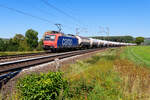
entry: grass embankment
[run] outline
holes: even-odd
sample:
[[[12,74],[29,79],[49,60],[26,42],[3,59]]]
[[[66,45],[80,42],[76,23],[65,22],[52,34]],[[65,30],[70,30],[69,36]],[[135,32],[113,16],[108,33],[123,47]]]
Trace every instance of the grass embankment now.
[[[31,51],[21,52],[15,51],[17,52],[0,52],[0,56],[11,55],[24,54],[36,53],[45,52],[43,51]]]
[[[146,66],[150,66],[150,46],[135,46],[133,47],[126,47],[121,56],[124,58],[126,58],[133,61],[137,64],[145,65]]]
[[[69,80],[69,91],[68,100],[108,100],[118,100],[122,98],[122,96],[121,79],[115,71],[114,69],[113,62],[115,60],[116,56],[116,50],[112,49],[108,51],[103,53],[98,54],[87,60],[83,61],[79,61],[75,64],[71,65],[67,70],[65,69],[64,68],[65,73],[65,77]]]
[[[52,95],[47,89],[45,84],[47,83],[47,86],[52,88],[57,87],[57,89],[53,89],[55,94],[56,98],[63,98],[66,100],[149,100],[150,98],[149,96],[150,92],[150,80],[149,76],[150,74],[150,70],[146,69],[145,67],[141,67],[141,65],[134,64],[133,62],[125,58],[120,58],[120,53],[122,57],[127,49],[126,48],[124,49],[110,49],[102,53],[97,54],[94,56],[83,61],[77,61],[77,63],[67,66],[63,66],[61,70],[63,72],[64,72],[63,78],[68,81],[67,82],[68,84],[66,88],[61,87],[63,84],[57,86],[61,86],[59,87],[58,87],[54,84],[48,84],[48,82],[52,83],[53,79],[57,80],[58,82],[56,83],[62,83],[62,77],[59,81],[57,78],[60,79],[59,77],[52,78],[50,77],[46,77],[46,80],[44,80],[41,78],[37,79],[37,77],[32,78],[32,82],[36,81],[39,85],[32,85],[37,87],[38,91],[39,92],[35,94],[39,94],[39,95],[43,93],[47,95],[48,97]],[[21,95],[23,99],[24,98],[32,96],[34,97],[35,91],[32,94],[32,87],[30,90],[30,85],[28,80],[32,77],[28,77],[29,79],[25,78],[26,82],[22,82],[21,86],[26,86],[23,91],[19,93],[26,93],[27,89],[29,91],[28,95]],[[51,98],[45,98],[48,100]],[[45,91],[44,89],[40,87],[44,87]],[[43,74],[45,75],[47,76],[47,74]],[[47,79],[50,81],[46,81]],[[51,74],[48,74],[49,75],[51,76]],[[28,85],[25,84],[28,83]]]

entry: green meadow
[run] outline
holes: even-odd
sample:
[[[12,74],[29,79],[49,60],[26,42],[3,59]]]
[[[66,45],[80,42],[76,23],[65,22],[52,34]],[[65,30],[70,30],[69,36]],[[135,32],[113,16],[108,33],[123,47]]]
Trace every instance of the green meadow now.
[[[122,54],[120,55],[124,58],[126,58],[133,61],[137,64],[141,64],[149,67],[150,65],[150,46],[134,46],[132,47],[125,47],[125,48]]]

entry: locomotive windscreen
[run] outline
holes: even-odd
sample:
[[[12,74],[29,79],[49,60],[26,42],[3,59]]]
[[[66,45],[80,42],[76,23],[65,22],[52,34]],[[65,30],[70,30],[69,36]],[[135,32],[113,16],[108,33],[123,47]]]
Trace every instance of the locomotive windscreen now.
[[[56,36],[54,35],[46,35],[44,39],[45,40],[50,41],[54,41]]]

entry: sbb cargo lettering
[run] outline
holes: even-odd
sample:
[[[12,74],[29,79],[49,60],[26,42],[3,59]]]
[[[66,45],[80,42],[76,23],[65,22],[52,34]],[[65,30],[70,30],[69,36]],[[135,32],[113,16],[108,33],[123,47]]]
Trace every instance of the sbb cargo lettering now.
[[[63,46],[71,46],[72,44],[72,39],[67,39],[63,38],[62,43]]]

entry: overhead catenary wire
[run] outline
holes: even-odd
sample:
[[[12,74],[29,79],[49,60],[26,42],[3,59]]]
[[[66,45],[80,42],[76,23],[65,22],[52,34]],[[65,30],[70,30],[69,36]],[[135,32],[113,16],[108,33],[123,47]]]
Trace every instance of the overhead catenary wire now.
[[[33,15],[29,13],[25,12],[22,11],[17,9],[5,6],[0,4],[1,9],[2,8],[5,8],[18,13],[28,16],[38,19],[42,21],[49,22],[47,23],[53,24],[55,23],[47,19]]]
[[[34,15],[20,10],[10,7],[9,7],[5,5],[0,4],[0,7],[3,8],[7,9],[11,11],[19,13],[23,15],[32,17],[39,20],[49,23],[53,25],[57,24],[56,23],[47,19],[37,16]],[[62,25],[69,29],[76,29],[74,28],[73,28],[64,24]],[[57,21],[57,23],[58,23],[58,22]]]
[[[37,16],[34,15],[20,10],[10,7],[0,4],[0,7],[3,8],[7,9],[11,11],[19,13],[23,15],[32,17],[39,20],[49,23],[53,25],[55,25],[55,22],[53,22],[47,19]],[[64,25],[66,27],[70,29],[72,28],[72,27]]]
[[[74,17],[62,10],[53,5],[52,4],[45,0],[41,0],[43,3],[49,7],[54,9],[60,13],[68,17],[78,23],[81,24],[81,22]]]

